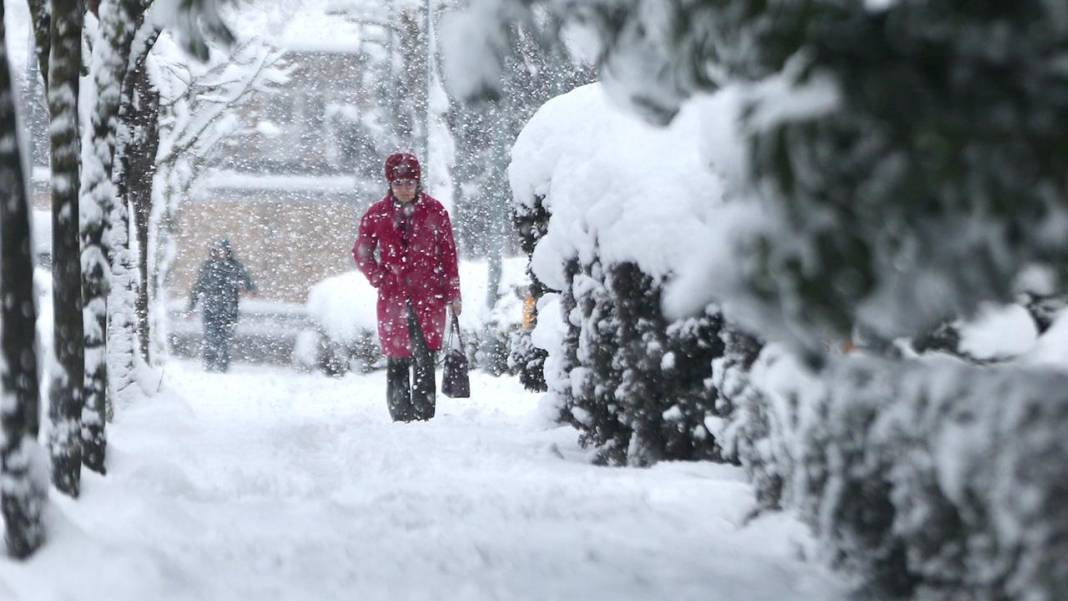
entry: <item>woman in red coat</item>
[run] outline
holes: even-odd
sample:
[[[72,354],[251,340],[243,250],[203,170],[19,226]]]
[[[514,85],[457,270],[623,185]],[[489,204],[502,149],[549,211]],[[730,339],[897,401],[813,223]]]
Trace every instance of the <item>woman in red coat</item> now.
[[[418,160],[412,154],[398,153],[387,157],[384,171],[390,187],[389,194],[369,208],[361,220],[353,254],[358,267],[378,291],[377,313],[379,339],[388,361],[387,400],[390,413],[394,421],[428,420],[433,417],[435,409],[434,353],[442,348],[447,306],[458,316],[462,310],[455,242],[448,213],[439,201],[422,192],[420,182],[421,169]],[[414,378],[409,377],[414,367]]]

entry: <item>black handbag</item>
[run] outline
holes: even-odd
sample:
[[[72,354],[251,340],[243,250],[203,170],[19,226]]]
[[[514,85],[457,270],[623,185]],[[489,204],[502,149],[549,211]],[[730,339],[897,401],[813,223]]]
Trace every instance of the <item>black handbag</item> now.
[[[463,349],[462,337],[457,316],[452,312],[451,330],[446,345],[441,389],[444,395],[451,398],[470,398],[470,381],[468,371],[468,361]],[[455,330],[455,339],[459,346],[454,348],[451,342],[454,338],[452,334]]]

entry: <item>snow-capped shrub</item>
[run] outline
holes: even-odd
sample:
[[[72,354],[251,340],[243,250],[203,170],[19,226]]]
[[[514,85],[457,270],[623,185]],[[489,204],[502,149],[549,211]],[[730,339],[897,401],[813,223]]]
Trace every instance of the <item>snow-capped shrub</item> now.
[[[705,427],[705,419],[715,414],[716,390],[707,384],[711,375],[712,360],[722,354],[723,345],[717,336],[722,322],[719,312],[713,309],[705,315],[673,321],[666,320],[660,308],[661,283],[644,273],[635,263],[626,262],[611,267],[608,280],[614,310],[618,318],[618,344],[613,363],[620,372],[620,383],[613,393],[621,406],[623,420],[632,432],[627,458],[630,464],[649,465],[660,459],[718,459],[720,455],[716,442]]]
[[[544,366],[548,353],[534,344],[531,331],[518,329],[511,334],[508,362],[509,373],[517,374],[525,389],[534,392],[544,392],[548,390],[544,372]]]
[[[326,374],[333,375],[343,375],[351,370],[370,371],[380,364],[382,356],[377,337],[377,318],[376,314],[377,292],[360,273],[353,271],[325,279],[310,288],[306,306],[308,314],[317,326],[316,338],[313,345],[311,336],[306,336],[299,348],[301,356],[294,361],[310,361]]]
[[[786,470],[779,463],[787,457],[778,458],[769,438],[772,432],[771,411],[767,398],[750,382],[750,371],[764,347],[759,340],[732,326],[725,326],[719,331],[724,347],[723,355],[712,361],[712,385],[719,393],[715,412],[724,418],[708,419],[709,428],[721,446],[724,459],[741,463],[754,487],[759,509],[776,509],[781,507],[784,474]]]
[[[546,367],[556,368],[545,376],[561,420],[580,430],[580,443],[595,450],[595,462],[617,465],[649,465],[663,459],[720,459],[719,448],[705,422],[715,416],[716,393],[710,381],[712,360],[723,351],[718,335],[721,321],[717,310],[700,317],[668,321],[659,308],[663,283],[642,272],[636,264],[627,261],[604,269],[597,260],[586,265],[573,258],[565,268],[569,283],[560,296],[565,333],[551,352]]]
[[[559,97],[544,105],[525,127],[513,149],[510,177],[515,197],[515,222],[526,251],[530,253],[532,280],[560,293],[560,315],[539,311],[538,320],[560,320],[563,332],[546,350],[544,378],[561,420],[579,428],[581,443],[596,450],[594,459],[604,463],[647,465],[661,459],[719,458],[719,449],[705,422],[715,415],[716,392],[709,383],[712,359],[721,352],[719,311],[693,318],[668,319],[661,309],[661,295],[674,270],[707,236],[714,209],[703,199],[720,194],[722,183],[696,155],[676,151],[697,141],[696,113],[668,129],[653,128],[608,105],[600,86],[595,83]]]

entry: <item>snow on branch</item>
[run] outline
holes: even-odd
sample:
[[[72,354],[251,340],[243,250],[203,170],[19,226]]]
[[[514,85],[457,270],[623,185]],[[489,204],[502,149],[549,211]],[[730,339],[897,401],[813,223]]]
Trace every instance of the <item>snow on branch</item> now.
[[[225,55],[203,65],[191,64],[179,53],[163,51],[158,55],[156,74],[162,97],[160,106],[166,114],[157,162],[161,165],[172,164],[186,156],[197,159],[205,159],[221,139],[235,130],[237,126],[235,111],[257,93],[268,93],[288,81],[290,70],[283,59],[284,52],[270,46],[260,38],[239,42]]]

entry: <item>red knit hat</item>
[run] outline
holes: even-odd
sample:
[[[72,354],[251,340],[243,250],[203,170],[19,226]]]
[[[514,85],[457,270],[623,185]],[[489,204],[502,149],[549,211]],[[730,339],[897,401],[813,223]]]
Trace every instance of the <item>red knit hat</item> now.
[[[421,168],[418,160],[414,155],[407,153],[394,153],[387,158],[385,164],[385,174],[387,181],[392,182],[398,179],[419,179],[421,175]]]

